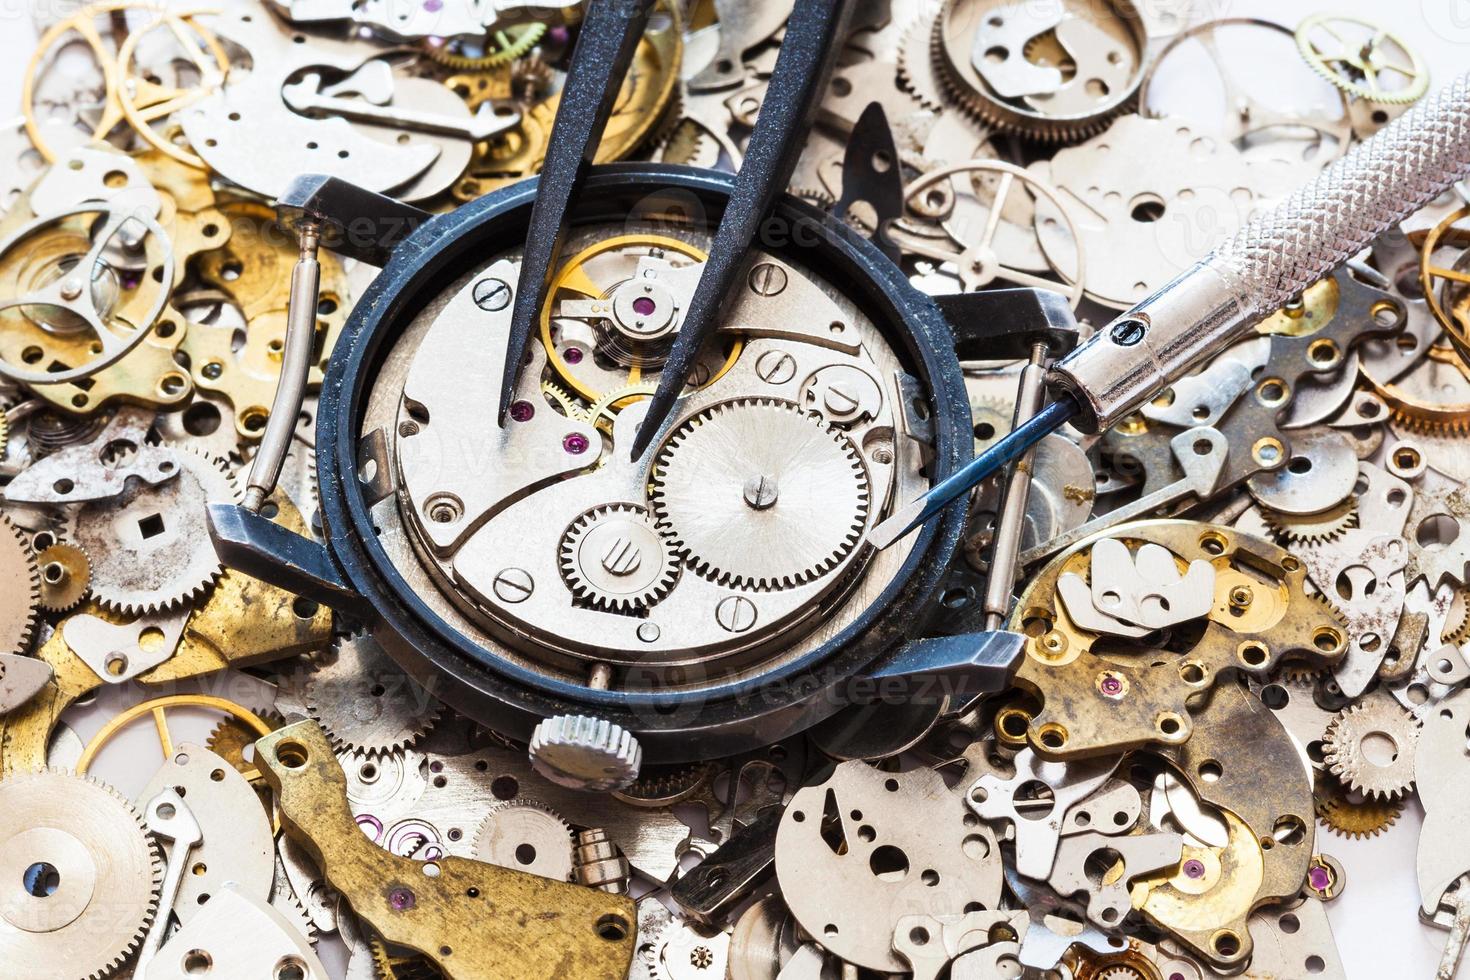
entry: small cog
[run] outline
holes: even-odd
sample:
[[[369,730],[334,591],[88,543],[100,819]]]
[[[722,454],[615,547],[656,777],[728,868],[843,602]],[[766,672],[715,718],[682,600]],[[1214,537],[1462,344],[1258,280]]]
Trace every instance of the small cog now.
[[[694,765],[655,768],[646,766],[641,770],[639,779],[626,788],[613,794],[619,799],[631,805],[643,807],[665,807],[677,804],[707,785],[716,774],[716,769],[713,764],[706,763]]]
[[[1403,808],[1402,800],[1376,800],[1354,794],[1334,779],[1319,777],[1314,788],[1315,812],[1320,822],[1330,830],[1340,836],[1357,839],[1377,836],[1395,823]]]
[[[476,860],[558,881],[570,881],[574,866],[572,828],[559,814],[539,802],[520,799],[497,805],[486,817],[477,832],[474,843],[474,856]]]
[[[469,55],[462,53],[453,43],[425,43],[423,50],[430,59],[455,71],[477,71],[490,69],[511,63],[531,52],[544,36],[548,28],[545,23],[531,23],[496,31],[487,45],[485,53],[480,55]]]
[[[0,514],[0,568],[4,568],[4,597],[0,601],[0,653],[23,654],[29,649],[41,601],[41,579],[25,532],[16,526],[6,514]]]
[[[1456,589],[1450,603],[1440,642],[1461,645],[1470,640],[1470,587],[1462,586]]]
[[[1342,710],[1328,727],[1323,740],[1325,760],[1330,770],[1348,788],[1378,801],[1398,800],[1414,786],[1414,756],[1420,729],[1420,722],[1390,698],[1380,695],[1366,698]]]
[[[646,609],[663,599],[673,587],[678,578],[679,566],[666,541],[654,526],[646,508],[625,504],[614,504],[595,508],[577,519],[564,533],[560,549],[560,565],[566,583],[580,602],[594,608],[615,612],[634,612]]]
[[[87,552],[80,547],[66,542],[58,542],[37,553],[36,560],[40,575],[39,607],[51,614],[64,613],[76,607],[86,595],[90,587],[91,563]]]
[[[205,743],[207,748],[227,761],[238,771],[244,774],[255,773],[260,780],[259,770],[251,759],[247,757],[247,752],[259,738],[257,732],[233,716],[227,716],[212,729]],[[255,712],[257,716],[275,729],[285,725],[285,718],[273,708]]]
[[[1314,515],[1303,516],[1282,514],[1262,506],[1258,508],[1263,521],[1278,539],[1287,544],[1312,544],[1335,540],[1348,531],[1358,526],[1359,519],[1357,510],[1351,499],[1334,507]]]
[[[442,705],[412,679],[393,661],[370,634],[360,633],[340,639],[331,654],[319,661],[316,669],[307,679],[303,695],[307,712],[320,725],[338,751],[360,751],[374,758],[415,744],[430,731],[440,715]]]

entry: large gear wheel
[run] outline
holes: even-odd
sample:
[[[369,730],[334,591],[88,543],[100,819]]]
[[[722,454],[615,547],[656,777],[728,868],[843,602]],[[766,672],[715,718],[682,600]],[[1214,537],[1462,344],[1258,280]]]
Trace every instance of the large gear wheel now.
[[[938,112],[947,107],[943,87],[937,74],[935,60],[931,52],[931,41],[934,35],[934,23],[932,16],[920,17],[906,28],[897,53],[897,80],[901,88],[927,109]],[[937,13],[938,4],[930,3],[933,13]]]
[[[592,607],[615,612],[634,612],[649,608],[667,595],[677,580],[679,566],[666,541],[654,526],[646,509],[628,504],[614,504],[593,509],[573,522],[563,537],[560,550],[560,566],[566,582],[579,601]]]
[[[25,535],[6,515],[0,513],[0,571],[4,584],[4,596],[0,603],[0,652],[18,654],[26,652],[32,637],[41,597],[39,573]]]
[[[51,769],[35,773],[10,776],[0,783],[0,959],[12,965],[5,972],[39,980],[98,980],[113,973],[137,948],[156,912],[164,869],[137,810],[114,790],[90,779]]]
[[[516,800],[499,805],[486,816],[477,833],[474,844],[474,855],[477,860],[559,881],[570,880],[574,865],[572,828],[559,814],[539,803],[527,800]]]
[[[1344,709],[1327,728],[1323,742],[1325,760],[1330,770],[1348,788],[1376,800],[1398,800],[1414,785],[1414,756],[1421,724],[1388,696],[1379,695],[1368,697]]]
[[[1376,800],[1353,794],[1334,779],[1328,778],[1317,779],[1314,791],[1316,816],[1325,827],[1340,836],[1356,839],[1377,836],[1395,823],[1403,808],[1403,802],[1394,800]]]
[[[835,568],[857,547],[868,518],[870,499],[868,476],[857,452],[846,438],[789,402],[770,399],[738,399],[711,406],[678,427],[655,458],[651,495],[658,524],[684,560],[703,576],[732,587],[771,589],[800,586]]]
[[[998,30],[1007,19],[1035,20],[1022,3],[987,3],[982,0],[946,0],[934,23],[930,41],[934,72],[957,103],[972,115],[1002,132],[1015,132],[1049,143],[1072,143],[1097,134],[1133,104],[1142,77],[1144,38],[1135,30],[1141,19],[1129,3],[1086,5],[1064,3],[1063,20],[1050,30],[1031,33],[1019,52],[997,42],[985,54],[1014,62],[1027,61],[1031,73],[1039,68],[1057,71],[1057,90],[1041,94],[1005,96],[994,88],[973,62],[977,31]],[[1069,34],[1078,34],[1090,47],[1109,49],[1096,63],[1110,78],[1091,78],[1094,72],[1081,70],[1057,35],[1064,23]]]
[[[369,634],[362,633],[341,639],[306,681],[303,697],[308,713],[322,728],[338,751],[359,751],[374,757],[410,747],[429,732],[439,717],[443,706],[399,667]]]
[[[114,498],[85,505],[79,512],[73,541],[91,557],[93,597],[105,607],[128,617],[173,608],[202,596],[221,573],[221,565],[210,541],[206,510],[210,502],[238,502],[236,486],[225,463],[182,448],[175,455],[179,470],[177,476],[159,485],[134,484]]]

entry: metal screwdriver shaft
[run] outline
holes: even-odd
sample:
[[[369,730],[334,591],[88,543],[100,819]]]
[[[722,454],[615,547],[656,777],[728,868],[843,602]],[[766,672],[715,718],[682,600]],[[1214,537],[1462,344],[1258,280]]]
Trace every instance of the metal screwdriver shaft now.
[[[1070,419],[1089,433],[1108,428],[1232,343],[1262,319],[1470,173],[1470,74],[1462,75],[1333,164],[1270,211],[1251,219],[1232,239],[1102,329],[1054,366],[1048,383],[1061,392],[1057,400],[959,471],[876,527],[868,537],[877,548],[886,548]]]

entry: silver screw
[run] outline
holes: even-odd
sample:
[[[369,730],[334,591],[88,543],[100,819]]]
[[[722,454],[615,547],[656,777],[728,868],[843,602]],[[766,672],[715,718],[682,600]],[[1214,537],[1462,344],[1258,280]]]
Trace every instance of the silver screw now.
[[[857,398],[843,388],[834,386],[828,387],[824,395],[824,405],[827,411],[840,418],[849,416],[858,409],[859,405]]]
[[[534,581],[527,571],[512,566],[501,571],[493,581],[493,590],[498,598],[507,603],[519,603],[530,597],[534,590]]]
[[[657,641],[661,634],[661,630],[655,623],[646,621],[638,626],[636,633],[637,637],[642,641],[648,643],[652,643]]]
[[[770,350],[762,354],[756,363],[756,373],[762,380],[774,385],[785,384],[793,378],[796,372],[796,359],[787,351]]]
[[[757,510],[764,510],[774,505],[778,501],[779,489],[775,478],[762,475],[758,475],[747,480],[743,489],[743,496],[749,506]]]
[[[753,603],[743,596],[728,596],[718,604],[716,611],[717,622],[725,630],[732,633],[742,633],[747,631],[756,623],[757,611]]]
[[[481,309],[488,312],[493,312],[503,310],[509,305],[512,294],[511,287],[505,281],[494,278],[485,278],[475,284],[472,295],[475,303]]]
[[[764,262],[757,265],[752,269],[748,279],[751,290],[759,295],[768,297],[777,295],[783,291],[787,284],[788,278],[784,269],[770,262]]]

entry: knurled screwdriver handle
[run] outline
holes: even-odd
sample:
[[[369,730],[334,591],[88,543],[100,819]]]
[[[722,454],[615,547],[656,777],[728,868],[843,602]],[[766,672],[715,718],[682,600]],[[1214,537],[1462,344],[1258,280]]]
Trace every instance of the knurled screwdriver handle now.
[[[1080,406],[1076,426],[1092,433],[1109,427],[1238,338],[1254,325],[1470,173],[1470,74],[1463,74],[1345,155],[1272,209],[1253,218],[1228,242],[1109,324],[1055,365],[1049,382],[1072,393]]]

